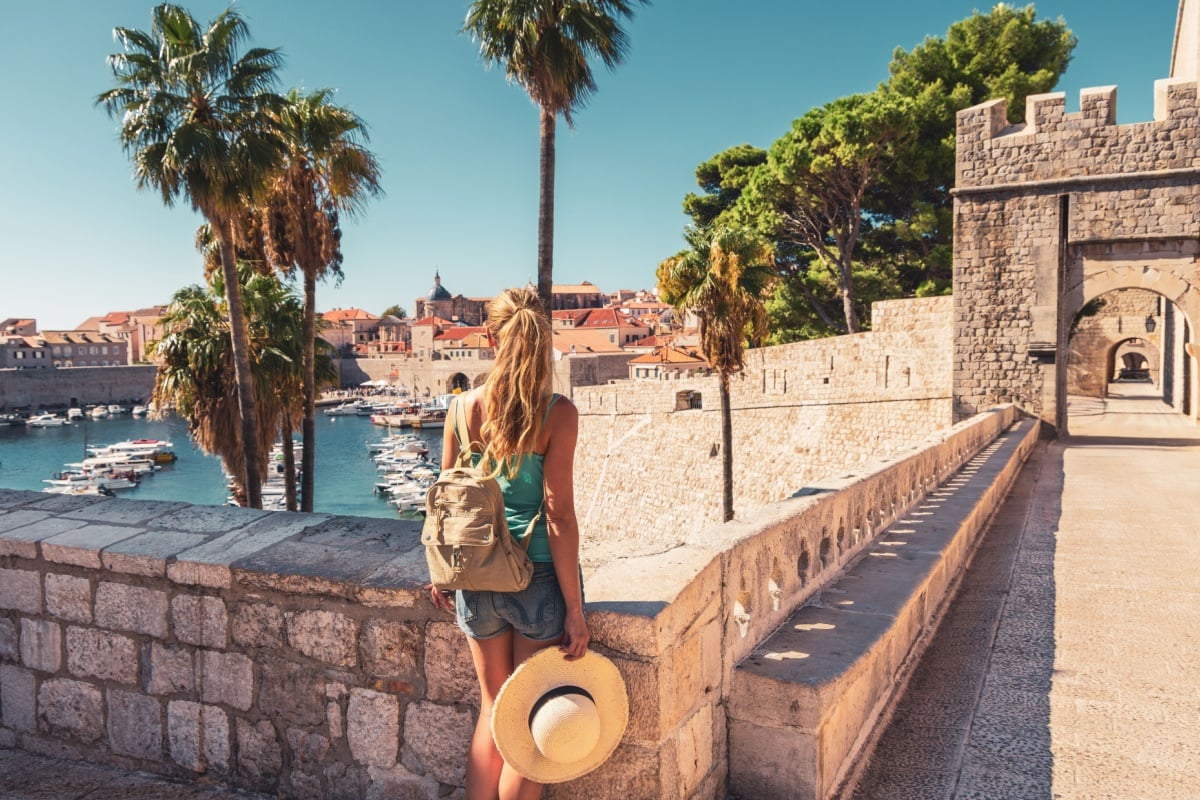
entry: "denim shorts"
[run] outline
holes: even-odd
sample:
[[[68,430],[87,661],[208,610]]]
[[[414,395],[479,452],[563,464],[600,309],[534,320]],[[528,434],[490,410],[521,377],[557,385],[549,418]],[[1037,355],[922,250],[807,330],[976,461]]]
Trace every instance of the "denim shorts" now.
[[[476,639],[489,639],[511,630],[532,641],[547,641],[563,635],[566,612],[565,602],[552,563],[535,563],[530,585],[517,593],[461,590],[456,592],[457,624],[467,636]]]

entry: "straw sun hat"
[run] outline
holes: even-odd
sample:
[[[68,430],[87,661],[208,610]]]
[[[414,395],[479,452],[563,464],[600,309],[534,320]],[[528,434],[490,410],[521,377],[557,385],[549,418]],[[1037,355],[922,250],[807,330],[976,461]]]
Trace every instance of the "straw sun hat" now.
[[[492,735],[504,760],[521,775],[539,783],[556,783],[574,779],[596,768],[610,756],[619,742],[628,722],[629,708],[625,685],[615,665],[607,658],[591,651],[575,661],[567,661],[558,648],[547,648],[536,653],[519,666],[503,685],[495,701],[491,723]]]

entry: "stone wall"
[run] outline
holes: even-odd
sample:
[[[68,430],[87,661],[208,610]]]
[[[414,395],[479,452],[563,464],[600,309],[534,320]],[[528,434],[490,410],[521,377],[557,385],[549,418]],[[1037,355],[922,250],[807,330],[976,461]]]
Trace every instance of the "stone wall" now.
[[[801,493],[812,480],[859,468],[872,459],[884,458],[950,423],[951,297],[879,302],[872,308],[875,331],[749,351],[745,370],[732,379],[731,400],[733,435],[735,512],[739,518],[764,505]],[[590,560],[601,561],[615,554],[655,552],[669,548],[706,523],[721,520],[722,479],[718,382],[716,377],[682,377],[651,381],[623,381],[604,386],[577,388],[573,397],[580,414],[580,434],[576,458],[576,505]]]
[[[80,407],[91,404],[118,404],[129,405],[148,401],[154,386],[155,368],[150,366],[128,366],[124,367],[76,367],[68,369],[38,370],[0,370],[0,411],[41,409],[65,409],[73,404]]]
[[[1157,330],[1152,333],[1146,330],[1146,319],[1155,319],[1157,328],[1159,296],[1152,292],[1140,290],[1118,290],[1102,296],[1103,304],[1093,316],[1078,317],[1071,330],[1067,393],[1100,398],[1107,396],[1107,384],[1115,379],[1120,368],[1119,353],[1138,352],[1146,358],[1151,380],[1155,385],[1161,385],[1160,353],[1163,333]],[[1141,342],[1145,344],[1134,346],[1130,342]]]
[[[415,526],[401,521],[344,518],[0,490],[0,745],[204,781],[219,781],[296,798],[461,797],[467,744],[478,710],[477,688],[462,636],[447,615],[434,612],[421,587],[427,576]],[[737,523],[698,527],[684,542],[663,552],[616,557],[586,575],[589,623],[596,649],[615,659],[633,699],[629,729],[611,760],[589,776],[547,789],[548,800],[724,799],[729,766],[725,712],[733,666],[856,557],[890,524],[1014,422],[1012,406],[938,433],[887,462],[813,486],[809,494],[771,505]]]
[[[490,360],[461,359],[457,360],[432,360],[415,357],[382,356],[370,358],[342,359],[337,361],[340,378],[343,385],[353,387],[368,381],[385,380],[404,387],[415,388],[418,395],[438,395],[452,392],[452,382],[455,375],[460,373],[467,376],[472,386],[478,386],[484,381],[494,362]],[[579,355],[566,357],[554,363],[554,390],[570,397],[574,387],[604,384],[611,380],[628,377],[628,362],[634,355],[627,353],[601,355]]]
[[[1063,93],[1030,96],[1027,101],[1026,123],[1009,126],[1002,99],[959,112],[955,201],[955,319],[954,376],[955,413],[960,419],[999,401],[1011,401],[1053,425],[1064,426],[1069,325],[1087,301],[1114,289],[1139,288],[1156,292],[1177,305],[1192,329],[1200,314],[1200,291],[1195,257],[1200,226],[1200,132],[1196,82],[1165,80],[1155,86],[1155,120],[1150,122],[1116,126],[1116,87],[1083,90],[1078,113],[1066,114]]]

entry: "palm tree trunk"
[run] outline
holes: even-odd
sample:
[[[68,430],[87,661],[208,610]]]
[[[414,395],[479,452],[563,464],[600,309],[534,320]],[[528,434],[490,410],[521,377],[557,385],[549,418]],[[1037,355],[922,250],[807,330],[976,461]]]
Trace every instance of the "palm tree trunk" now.
[[[728,522],[733,518],[733,490],[732,427],[729,384],[729,376],[727,372],[719,371],[719,386],[720,408],[722,431],[722,462],[723,494],[722,499],[723,521]]]
[[[249,332],[243,304],[230,221],[210,218],[210,223],[217,233],[219,244],[231,333],[231,341],[241,423],[245,473],[241,478],[246,491],[246,502],[249,507],[262,509],[261,484],[261,457],[259,445],[259,429],[250,363]]]
[[[540,111],[540,145],[539,162],[540,176],[539,199],[538,248],[537,260],[538,276],[538,293],[549,316],[552,310],[553,262],[556,116],[552,111],[543,106]]]
[[[303,345],[303,404],[301,470],[301,512],[313,512],[315,468],[315,292],[316,276],[314,270],[304,269],[304,303],[302,327]]]
[[[297,506],[296,489],[296,466],[291,425],[287,420],[291,415],[285,411],[283,416],[285,421],[280,427],[281,431],[284,461],[285,498],[287,511],[296,511]]]

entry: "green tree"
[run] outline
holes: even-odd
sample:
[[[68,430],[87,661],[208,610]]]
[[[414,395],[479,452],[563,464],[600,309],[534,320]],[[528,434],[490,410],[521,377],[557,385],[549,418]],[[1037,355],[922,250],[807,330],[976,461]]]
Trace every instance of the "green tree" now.
[[[549,315],[553,280],[553,252],[556,120],[560,113],[571,127],[573,111],[583,106],[597,88],[589,59],[596,59],[612,70],[622,61],[627,49],[627,38],[620,21],[632,19],[634,6],[647,0],[475,0],[470,6],[463,29],[477,41],[485,64],[502,64],[509,80],[521,86],[539,108],[540,151],[539,156],[538,293]]]
[[[406,309],[401,305],[397,304],[388,307],[382,312],[381,316],[390,316],[399,319],[406,319],[408,315]]]
[[[749,228],[690,228],[685,235],[690,247],[659,264],[657,276],[662,299],[680,311],[693,311],[700,320],[700,344],[708,363],[718,374],[722,428],[723,520],[733,519],[732,428],[729,389],[730,375],[743,369],[746,344],[761,345],[767,333],[767,318],[763,300],[774,276],[774,257],[769,242]]]
[[[794,122],[791,130],[772,145],[766,164],[756,170],[734,208],[728,212],[736,221],[740,216],[790,248],[787,253],[795,270],[805,272],[820,266],[832,280],[841,302],[842,331],[853,334],[863,329],[855,281],[857,249],[865,224],[864,202],[879,173],[888,167],[913,136],[908,100],[883,92],[847,96],[812,110]],[[829,323],[834,319],[820,302],[816,307]]]
[[[292,89],[274,114],[278,128],[284,137],[288,151],[282,168],[271,180],[261,209],[266,257],[275,266],[290,275],[298,270],[303,275],[303,390],[301,492],[301,511],[312,512],[315,474],[315,400],[316,282],[331,273],[341,279],[341,216],[357,214],[368,199],[380,195],[380,168],[374,155],[364,146],[368,138],[364,123],[352,112],[331,103],[331,92],[325,89],[307,93]]]
[[[683,210],[692,218],[694,226],[707,227],[711,225],[738,200],[755,170],[767,162],[768,152],[745,143],[727,149],[699,165],[696,170],[696,180],[703,194],[689,193],[684,197]]]
[[[232,8],[220,14],[204,28],[183,8],[166,3],[153,8],[150,32],[120,27],[113,31],[124,50],[107,58],[118,86],[100,95],[97,101],[113,117],[121,118],[120,141],[132,161],[137,187],[156,189],[169,207],[182,195],[208,222],[219,244],[221,266],[226,284],[230,287],[227,309],[244,454],[244,484],[249,505],[261,508],[261,439],[250,370],[249,335],[237,275],[234,225],[248,200],[259,196],[283,156],[283,143],[267,114],[281,99],[271,92],[281,58],[275,49],[254,48],[238,55],[249,29]]]
[[[950,193],[955,177],[956,112],[996,97],[1006,99],[1010,123],[1023,122],[1027,96],[1052,91],[1066,70],[1078,41],[1061,18],[1038,20],[1032,4],[1020,9],[1000,2],[987,13],[978,12],[951,25],[943,37],[928,37],[909,52],[897,47],[889,67],[889,78],[881,88],[909,99],[917,136],[901,157],[886,168],[867,203],[875,223],[865,242],[876,258],[890,260],[897,269],[905,294],[949,291],[952,263],[952,200]]]

